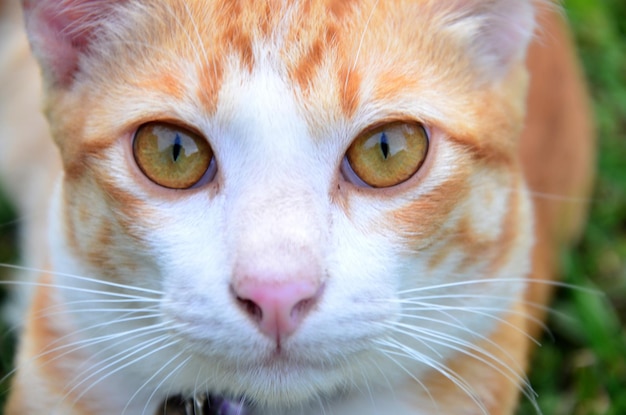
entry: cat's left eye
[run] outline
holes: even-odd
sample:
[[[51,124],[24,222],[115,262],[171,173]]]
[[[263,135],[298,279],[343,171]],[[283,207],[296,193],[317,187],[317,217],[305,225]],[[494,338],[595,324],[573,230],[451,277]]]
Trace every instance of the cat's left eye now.
[[[174,189],[186,189],[192,187],[201,181],[214,163],[213,158],[213,152],[208,142],[201,136],[187,129],[167,123],[153,122],[141,126],[136,132],[133,143],[133,152],[136,163],[143,173],[153,182],[164,187]]]
[[[373,129],[367,130],[356,138],[347,151],[345,159],[346,168],[349,172],[348,176],[354,178],[353,182],[375,188],[383,188],[395,186],[407,180],[415,175],[425,161],[429,145],[428,135],[424,127],[418,123],[392,122]]]

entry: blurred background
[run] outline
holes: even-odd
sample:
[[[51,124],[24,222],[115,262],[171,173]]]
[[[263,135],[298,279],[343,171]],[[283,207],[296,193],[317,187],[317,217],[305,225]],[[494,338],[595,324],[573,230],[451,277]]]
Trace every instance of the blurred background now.
[[[626,0],[566,0],[564,5],[570,21],[593,100],[599,140],[598,171],[588,227],[582,239],[572,252],[563,253],[564,282],[597,290],[597,294],[571,289],[559,289],[553,303],[553,311],[548,322],[550,333],[544,336],[531,364],[531,382],[537,392],[539,405],[544,415],[626,415],[626,93]],[[18,257],[14,244],[16,229],[14,212],[0,195],[0,263],[14,263]],[[13,339],[7,328],[0,325],[0,378],[10,370],[13,351]],[[523,401],[517,415],[530,415],[536,413],[529,401]],[[2,380],[0,390],[7,391],[6,380]],[[0,279],[7,273],[0,269]]]
[[[545,335],[531,365],[531,382],[539,396],[538,401],[544,415],[626,415],[626,109],[626,0],[566,0],[564,5],[571,24],[593,101],[599,141],[598,170],[588,227],[582,239],[572,252],[565,253],[562,258],[565,282],[599,290],[597,295],[570,289],[560,289],[553,303],[553,312],[548,322],[551,334]],[[529,402],[524,402],[517,415],[535,414]]]

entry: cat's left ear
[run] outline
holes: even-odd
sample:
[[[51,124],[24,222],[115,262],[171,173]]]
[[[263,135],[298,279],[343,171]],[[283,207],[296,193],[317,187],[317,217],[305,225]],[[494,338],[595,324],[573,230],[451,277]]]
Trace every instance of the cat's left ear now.
[[[452,0],[453,8],[463,17],[454,22],[455,30],[464,35],[466,43],[466,48],[478,66],[491,78],[497,78],[508,72],[512,65],[519,64],[526,57],[526,51],[535,31],[535,16],[538,7],[552,7],[550,0]]]
[[[99,29],[104,21],[111,16],[115,5],[121,2],[120,0],[22,0],[27,30],[31,46],[42,67],[44,75],[48,83],[55,86],[67,87],[71,84],[78,69],[80,57],[88,51],[90,45],[96,38]]]

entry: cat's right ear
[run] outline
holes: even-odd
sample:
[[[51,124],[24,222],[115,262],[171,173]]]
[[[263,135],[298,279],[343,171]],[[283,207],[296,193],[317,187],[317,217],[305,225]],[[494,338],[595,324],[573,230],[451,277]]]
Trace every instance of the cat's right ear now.
[[[39,61],[48,85],[66,87],[72,83],[79,66],[81,56],[86,53],[94,40],[103,21],[111,15],[114,6],[120,0],[23,0],[23,5],[27,31],[33,52]]]

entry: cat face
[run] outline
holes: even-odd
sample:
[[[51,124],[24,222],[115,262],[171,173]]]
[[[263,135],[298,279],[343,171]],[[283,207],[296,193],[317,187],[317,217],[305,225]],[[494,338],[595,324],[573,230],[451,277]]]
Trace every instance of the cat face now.
[[[214,2],[173,0],[146,4],[134,1],[106,2],[66,1],[59,5],[26,3],[31,40],[42,64],[48,87],[47,114],[65,166],[51,215],[57,219],[51,260],[56,271],[94,278],[79,285],[90,292],[62,291],[71,308],[89,300],[98,313],[75,313],[75,324],[86,337],[110,336],[93,349],[137,380],[135,388],[162,395],[203,390],[244,397],[266,407],[288,407],[404,378],[422,379],[432,371],[446,371],[445,361],[454,354],[484,355],[472,345],[488,336],[510,304],[520,296],[528,266],[532,225],[515,148],[523,117],[526,76],[521,61],[533,26],[530,1],[471,2],[391,1]],[[81,374],[87,384],[103,377],[94,365]],[[75,277],[58,276],[61,285],[76,285]]]

